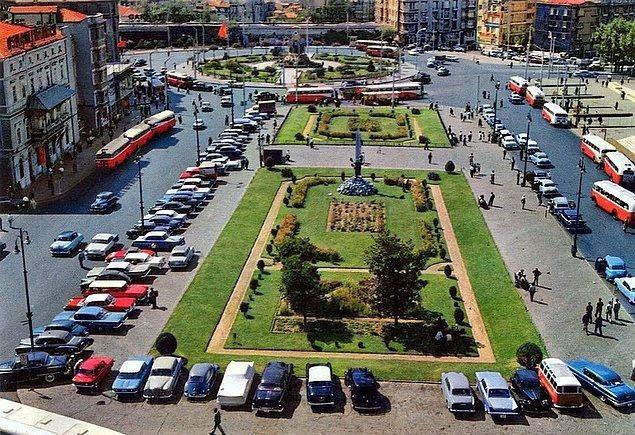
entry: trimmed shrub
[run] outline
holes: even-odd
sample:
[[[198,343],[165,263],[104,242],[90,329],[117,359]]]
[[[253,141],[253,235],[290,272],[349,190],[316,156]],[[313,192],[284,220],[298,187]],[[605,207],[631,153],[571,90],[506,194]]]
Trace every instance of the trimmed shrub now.
[[[167,332],[165,332],[160,334],[157,338],[155,342],[155,347],[159,353],[159,354],[164,355],[173,355],[176,350],[178,344],[176,339],[174,335]]]
[[[295,140],[298,141],[305,141],[305,137],[301,132],[297,132],[295,135]]]
[[[273,245],[270,243],[269,242],[266,246],[266,251],[270,256],[273,252]]]
[[[531,342],[526,342],[517,349],[516,354],[517,362],[521,365],[529,369],[533,369],[543,358],[543,354],[539,346]]]
[[[275,160],[271,157],[267,157],[264,163],[267,169],[270,170],[275,166]]]
[[[254,278],[253,277],[250,281],[249,288],[253,291],[257,289],[259,285],[259,283],[258,279]]]
[[[343,182],[346,178],[346,175],[344,171],[341,171],[340,177]]]
[[[288,207],[289,205],[290,200],[289,197],[284,197],[283,200],[283,204]]]
[[[291,194],[293,190],[294,189],[290,186],[288,186],[286,190],[287,195],[288,194]]]
[[[415,107],[411,109],[411,113],[415,115],[419,115],[421,112],[422,111],[418,108]]]
[[[450,161],[447,161],[444,168],[447,173],[453,173],[455,170],[455,165],[452,160],[448,160]]]
[[[396,177],[384,176],[383,180],[385,185],[392,186],[396,186],[400,184],[401,180],[399,177]]]
[[[319,177],[315,176],[305,178],[299,181],[293,191],[290,202],[290,206],[295,208],[299,208],[303,207],[306,196],[310,187],[315,186],[322,184],[326,185],[329,184],[333,184],[336,182],[334,179],[326,177]]]
[[[264,260],[260,259],[259,259],[257,263],[257,267],[260,272],[263,272],[265,267],[265,265]]]
[[[278,233],[278,229],[274,227],[270,230],[272,236],[275,237],[276,237],[277,233]]]
[[[458,290],[456,286],[451,286],[449,289],[449,294],[452,299],[456,300],[458,295]]]
[[[286,167],[281,169],[281,176],[284,178],[291,178],[295,175],[294,174],[291,168]]]
[[[452,267],[448,264],[446,264],[443,271],[446,277],[449,278],[452,276]]]
[[[440,175],[435,172],[429,172],[427,175],[428,180],[433,181],[439,181],[440,179]]]
[[[307,109],[309,113],[317,113],[317,108],[314,104],[310,104]]]
[[[440,246],[438,250],[439,256],[442,259],[447,259],[447,254],[446,250],[444,246]]]
[[[376,175],[373,171],[370,175],[371,180],[374,182],[376,178]]]
[[[284,242],[286,238],[294,235],[297,231],[299,224],[296,216],[292,214],[286,214],[283,218],[280,224],[280,227],[275,237],[273,242],[275,246],[279,246]]]
[[[454,311],[454,315],[455,323],[458,324],[462,324],[465,319],[465,313],[460,308],[456,308]]]

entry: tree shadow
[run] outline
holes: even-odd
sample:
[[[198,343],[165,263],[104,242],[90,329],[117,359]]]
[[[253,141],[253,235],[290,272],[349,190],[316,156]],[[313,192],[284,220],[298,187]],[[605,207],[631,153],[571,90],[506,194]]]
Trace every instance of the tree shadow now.
[[[438,341],[434,338],[440,329],[437,325],[415,322],[409,322],[396,325],[391,323],[383,327],[382,335],[388,349],[391,342],[400,343],[403,347],[405,352],[415,352],[436,355],[465,355],[474,356],[478,355],[477,346],[474,338],[466,335],[464,330],[453,331],[451,341]]]
[[[307,338],[314,350],[318,346],[314,344],[318,341],[327,344],[334,344],[338,347],[338,343],[351,343],[354,335],[345,322],[333,320],[316,320],[308,323],[305,330],[306,330]]]

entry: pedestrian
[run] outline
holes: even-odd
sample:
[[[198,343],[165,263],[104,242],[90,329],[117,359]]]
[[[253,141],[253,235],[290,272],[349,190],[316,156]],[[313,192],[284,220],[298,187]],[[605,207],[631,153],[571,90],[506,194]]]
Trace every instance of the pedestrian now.
[[[469,164],[472,165],[473,165],[474,161],[474,154],[472,153],[470,153],[469,158]]]
[[[220,412],[218,408],[214,408],[213,415],[214,426],[211,432],[209,433],[213,434],[215,433],[218,428],[222,434],[226,434],[221,425],[221,416]]]
[[[517,171],[516,174],[516,184],[519,185],[520,183],[520,171]],[[513,161],[512,163],[512,168],[513,166]]]
[[[503,149],[503,160],[507,159],[506,158],[507,151],[504,147]]]
[[[536,267],[532,272],[534,278],[533,283],[533,284],[537,286],[539,282],[539,278],[542,274],[542,272]]]
[[[452,107],[449,109],[449,112],[450,116],[454,116],[454,111]]]
[[[467,136],[464,136],[463,139],[463,146],[467,146]]]
[[[488,200],[488,206],[491,208],[493,205],[495,197],[495,195],[492,191]]]
[[[459,142],[462,142],[463,140],[463,134],[461,130],[459,133],[458,139],[459,137]]]
[[[537,288],[535,284],[531,284],[529,287],[528,291],[530,295],[530,301],[534,302],[534,296],[537,291]]]
[[[492,81],[494,81],[494,77],[492,73],[490,79],[490,81],[494,82]]]
[[[541,206],[542,204],[542,199],[543,195],[541,191],[539,189],[536,194],[537,195],[538,205]]]
[[[491,140],[491,132],[488,131],[487,136],[487,142],[490,142]]]
[[[484,89],[484,91],[482,91],[482,95],[483,99],[486,99],[487,95],[487,93]]]
[[[84,264],[85,259],[86,261],[86,254],[84,250],[81,250],[78,255],[78,259],[80,267],[83,269],[85,269]]]
[[[474,177],[475,172],[475,168],[473,164],[470,164],[469,171],[471,179],[472,178]]]
[[[431,164],[432,164],[432,161],[433,155],[431,151],[428,155],[428,163]]]
[[[3,225],[2,217],[0,215],[0,232],[6,232],[8,231],[4,230]]]
[[[244,169],[248,169],[249,165],[249,161],[247,157],[246,157],[243,159]]]
[[[229,117],[227,114],[225,117],[225,126],[228,126],[229,124]]]
[[[520,150],[519,156],[521,161],[522,161],[524,156],[524,152],[522,148]]]
[[[614,105],[615,110],[618,110],[619,103],[616,101]]]
[[[481,128],[482,128],[482,120],[480,117],[478,120],[478,127]]]
[[[526,198],[525,194],[523,194],[521,198],[521,202],[522,210],[525,210]]]
[[[491,98],[491,94],[488,90],[487,95],[487,99],[490,99]]]
[[[471,142],[472,142],[473,134],[471,130],[470,130],[468,134],[468,141]]]
[[[594,333],[599,336],[603,336],[602,330],[603,322],[601,315],[600,316],[596,316],[595,322]]]
[[[608,303],[606,307],[605,314],[606,312],[606,321],[612,323],[613,307],[613,301],[611,298]]]
[[[464,122],[464,114],[462,111],[460,114],[460,118],[461,122]]]
[[[213,141],[213,139],[210,135],[210,137],[208,137],[208,146],[211,146]]]
[[[157,301],[158,291],[153,288],[152,288],[149,293],[148,296],[148,301],[151,306],[152,309],[157,309]]]
[[[587,313],[585,313],[582,318],[582,322],[584,326],[583,329],[587,335],[589,334],[588,327],[588,326],[590,322],[590,315]]]
[[[271,137],[269,133],[267,133],[266,136],[266,144],[270,144],[271,138]]]
[[[597,318],[597,317],[602,315],[602,311],[604,304],[604,303],[602,300],[602,298],[599,298],[597,304],[596,302],[595,316],[593,317]]]
[[[490,182],[491,184],[495,184],[495,172],[496,171],[492,170],[490,176]]]
[[[182,116],[180,113],[178,116],[178,120],[179,124],[182,124]]]
[[[503,106],[503,100],[501,97],[500,101],[499,108],[502,108]]]
[[[277,120],[275,119],[274,118],[273,125],[274,131],[277,127]]]
[[[515,162],[515,158],[513,155],[511,158],[511,168],[512,172],[514,170]],[[517,173],[520,174],[520,172]]]
[[[591,323],[593,323],[593,307],[590,301],[589,301],[586,307],[586,312],[588,315],[590,324]]]
[[[613,309],[614,315],[613,317],[615,321],[618,321],[619,319],[619,311],[621,307],[620,301],[616,299],[613,305]]]

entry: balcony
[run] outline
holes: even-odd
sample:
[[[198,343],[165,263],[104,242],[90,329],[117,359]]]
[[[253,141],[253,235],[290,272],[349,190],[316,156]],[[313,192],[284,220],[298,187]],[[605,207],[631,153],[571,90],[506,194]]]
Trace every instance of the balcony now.
[[[66,122],[70,117],[70,112],[61,112],[56,118],[47,120],[36,115],[30,120],[29,127],[31,139],[37,141],[44,141],[54,135],[61,134],[65,129],[64,127]]]

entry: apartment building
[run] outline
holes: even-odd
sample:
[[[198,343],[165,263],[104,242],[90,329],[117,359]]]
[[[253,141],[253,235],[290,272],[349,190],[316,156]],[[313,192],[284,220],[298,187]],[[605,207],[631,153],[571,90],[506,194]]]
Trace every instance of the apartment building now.
[[[534,25],[536,6],[536,0],[481,0],[478,5],[476,38],[479,46],[490,46],[507,48],[517,46],[525,46],[527,42]]]

